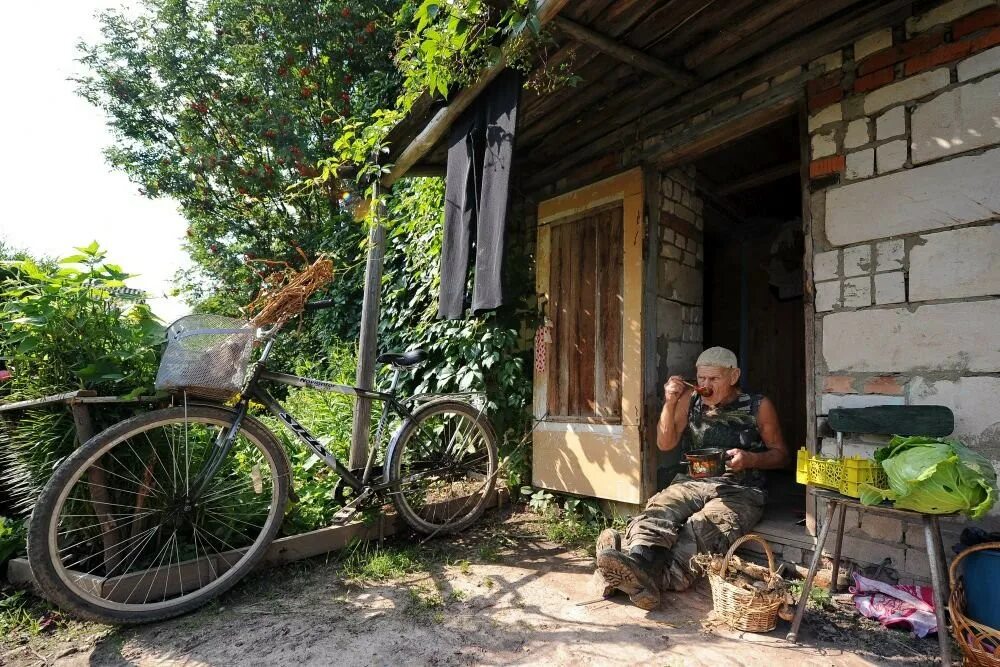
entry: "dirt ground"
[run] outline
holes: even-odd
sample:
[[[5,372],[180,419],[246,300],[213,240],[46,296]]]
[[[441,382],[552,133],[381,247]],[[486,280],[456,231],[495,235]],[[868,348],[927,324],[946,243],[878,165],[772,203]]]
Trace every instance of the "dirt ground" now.
[[[768,635],[739,634],[710,621],[711,601],[707,581],[687,593],[667,595],[661,610],[649,613],[629,605],[626,598],[595,602],[589,583],[593,569],[592,558],[546,541],[531,515],[506,513],[461,536],[421,546],[430,554],[422,570],[387,582],[344,581],[336,560],[320,558],[253,575],[218,601],[189,616],[153,625],[119,628],[70,623],[18,647],[0,647],[0,665],[72,665],[521,665],[751,665],[933,665],[937,647],[936,639],[915,640],[904,633],[884,630],[847,610],[807,614],[800,645],[786,643],[787,622]]]

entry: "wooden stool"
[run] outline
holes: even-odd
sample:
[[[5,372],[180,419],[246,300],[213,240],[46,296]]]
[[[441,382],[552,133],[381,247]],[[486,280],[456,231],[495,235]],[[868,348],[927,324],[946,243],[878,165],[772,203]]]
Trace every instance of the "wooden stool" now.
[[[831,491],[815,489],[816,497],[827,499],[828,503],[826,515],[820,531],[815,550],[800,596],[790,631],[785,638],[795,642],[813,583],[832,524],[838,522],[832,565],[831,587],[835,587],[839,572],[846,511],[849,506],[860,513],[869,512],[892,515],[913,520],[919,517],[923,525],[934,596],[934,604],[937,621],[937,632],[943,666],[951,665],[951,657],[945,610],[949,593],[944,549],[938,519],[942,516],[954,516],[954,514],[942,515],[932,515],[880,505],[866,506],[856,499]]]

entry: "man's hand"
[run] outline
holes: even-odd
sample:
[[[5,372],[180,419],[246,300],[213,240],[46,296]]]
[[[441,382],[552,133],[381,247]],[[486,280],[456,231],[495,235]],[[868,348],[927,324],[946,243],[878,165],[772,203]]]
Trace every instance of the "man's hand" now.
[[[732,471],[736,472],[756,468],[753,453],[740,449],[735,448],[725,452],[730,459],[726,464]]]
[[[674,403],[689,389],[681,376],[671,376],[664,385],[664,399],[667,404]]]

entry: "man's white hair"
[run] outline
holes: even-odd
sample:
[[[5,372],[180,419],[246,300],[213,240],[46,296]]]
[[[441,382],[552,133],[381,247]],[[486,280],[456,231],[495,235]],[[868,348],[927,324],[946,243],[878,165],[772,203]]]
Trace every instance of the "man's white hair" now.
[[[716,346],[704,350],[699,356],[696,362],[696,367],[704,366],[708,367],[727,368],[738,368],[738,360],[736,355],[729,349],[720,346]]]

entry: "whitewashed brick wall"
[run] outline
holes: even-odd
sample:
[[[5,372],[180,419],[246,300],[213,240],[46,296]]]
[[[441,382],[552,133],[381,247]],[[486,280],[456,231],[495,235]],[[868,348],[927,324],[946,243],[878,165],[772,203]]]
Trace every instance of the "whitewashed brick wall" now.
[[[660,256],[658,266],[657,333],[658,367],[670,374],[692,375],[695,360],[702,349],[703,327],[703,202],[696,191],[696,173],[692,166],[665,171],[660,180]]]
[[[888,404],[938,404],[950,407],[956,416],[955,433],[1000,466],[1000,412],[995,408],[1000,389],[1000,44],[1000,4],[995,0],[953,0],[936,5],[900,26],[886,26],[843,50],[843,66],[809,88],[810,98],[827,106],[812,108],[809,120],[814,221],[813,279],[817,320],[817,413],[823,415],[834,407]],[[855,438],[847,444],[850,453],[870,453],[879,443]],[[927,569],[907,548],[905,568],[919,574]],[[923,547],[919,533],[906,531],[906,544]],[[1000,525],[1000,510],[994,510],[991,521]],[[861,518],[861,533],[869,520]]]

